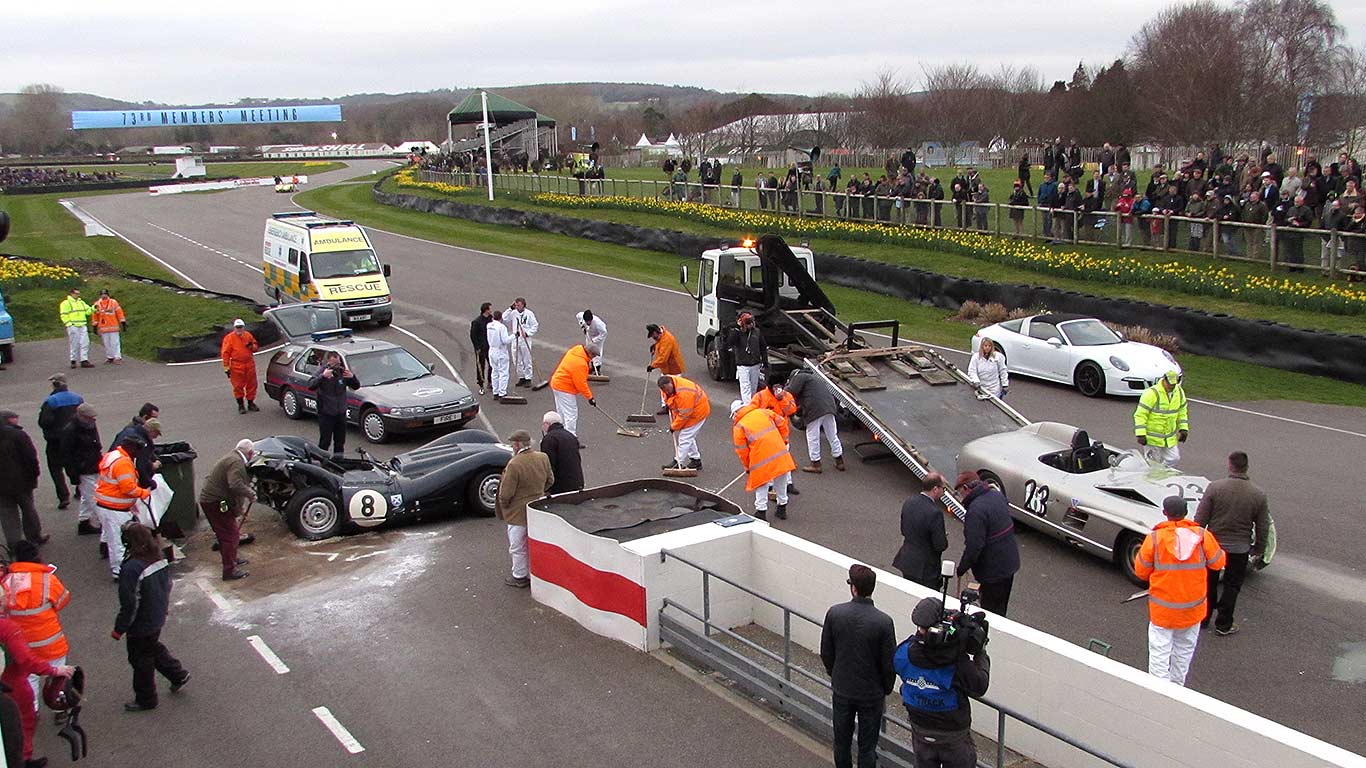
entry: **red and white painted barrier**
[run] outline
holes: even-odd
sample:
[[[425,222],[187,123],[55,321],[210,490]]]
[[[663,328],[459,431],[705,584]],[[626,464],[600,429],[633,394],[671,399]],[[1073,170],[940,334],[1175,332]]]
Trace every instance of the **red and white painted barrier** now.
[[[247,187],[274,186],[276,182],[275,177],[258,177],[260,178],[230,179],[217,181],[199,182],[180,184],[151,186],[148,190],[151,195],[163,195],[193,192],[225,190]],[[279,178],[282,183],[299,184],[308,184],[308,176],[286,176]]]

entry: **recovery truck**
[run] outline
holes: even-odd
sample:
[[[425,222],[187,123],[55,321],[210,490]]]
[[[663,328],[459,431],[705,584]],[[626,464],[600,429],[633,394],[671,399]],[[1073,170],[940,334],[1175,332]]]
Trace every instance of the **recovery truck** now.
[[[965,443],[983,436],[1016,430],[1031,423],[1010,406],[975,387],[961,370],[929,346],[900,341],[898,321],[845,322],[837,316],[835,307],[816,282],[813,253],[806,246],[790,247],[780,236],[766,235],[754,240],[724,243],[703,252],[696,265],[699,274],[694,283],[688,263],[681,265],[680,280],[697,303],[696,350],[704,357],[708,374],[716,381],[734,380],[737,371],[725,341],[741,312],[752,313],[768,346],[767,374],[783,376],[798,368],[809,369],[830,386],[838,401],[872,433],[873,440],[853,446],[857,454],[869,461],[891,454],[921,479],[934,470],[952,478],[958,451]],[[945,504],[961,519],[964,511],[951,494],[944,494]]]

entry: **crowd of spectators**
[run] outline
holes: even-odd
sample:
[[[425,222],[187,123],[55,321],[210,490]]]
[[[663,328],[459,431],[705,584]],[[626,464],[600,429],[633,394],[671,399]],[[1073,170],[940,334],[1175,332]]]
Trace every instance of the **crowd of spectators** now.
[[[116,181],[119,177],[118,172],[112,168],[106,171],[97,171],[89,173],[57,167],[23,167],[1,166],[0,171],[0,188],[64,185]]]

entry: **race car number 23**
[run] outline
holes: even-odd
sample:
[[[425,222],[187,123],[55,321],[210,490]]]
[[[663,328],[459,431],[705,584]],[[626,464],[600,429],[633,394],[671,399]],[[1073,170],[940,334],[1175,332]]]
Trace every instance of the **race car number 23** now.
[[[1030,479],[1025,483],[1024,488],[1025,495],[1024,506],[1032,514],[1042,517],[1046,515],[1046,506],[1049,499],[1049,488],[1045,485],[1038,484],[1036,480]]]
[[[363,489],[356,492],[351,498],[348,505],[348,510],[351,520],[356,524],[363,527],[368,527],[380,525],[386,520],[389,509],[388,501],[384,495],[372,489]]]

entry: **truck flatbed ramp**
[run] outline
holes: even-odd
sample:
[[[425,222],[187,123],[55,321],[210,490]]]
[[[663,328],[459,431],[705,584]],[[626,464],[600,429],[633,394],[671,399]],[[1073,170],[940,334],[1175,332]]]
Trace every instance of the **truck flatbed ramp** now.
[[[1028,420],[1004,402],[992,396],[982,397],[963,372],[932,349],[914,344],[889,347],[834,351],[805,361],[805,365],[827,382],[843,405],[856,415],[886,449],[920,478],[935,470],[951,480],[960,448],[967,442],[986,435],[1012,431],[1028,424]],[[945,501],[961,520],[962,508],[946,494]]]

